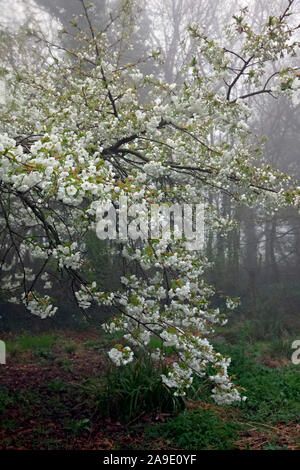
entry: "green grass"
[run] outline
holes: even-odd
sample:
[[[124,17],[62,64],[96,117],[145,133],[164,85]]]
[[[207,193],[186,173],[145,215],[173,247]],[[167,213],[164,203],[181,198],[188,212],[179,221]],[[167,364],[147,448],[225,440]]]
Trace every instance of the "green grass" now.
[[[292,351],[291,346],[294,340],[299,338],[300,337],[300,333],[297,335],[285,337],[281,337],[272,339],[269,344],[269,349],[268,351],[271,357],[281,357],[290,358],[292,354],[293,350]]]
[[[17,427],[17,423],[12,419],[3,419],[5,420],[1,420],[1,425],[2,429],[9,430],[15,429]]]
[[[3,387],[1,387],[0,390],[0,414],[2,414],[6,411],[6,407],[12,404],[13,404],[13,400],[9,392],[10,391]]]
[[[82,418],[84,419],[76,420],[70,420],[65,423],[64,428],[68,433],[74,434],[78,434],[82,432],[82,431],[86,431],[90,432],[91,430],[91,424],[90,419],[86,418]]]
[[[60,379],[54,379],[49,381],[42,385],[46,388],[47,392],[53,393],[57,393],[68,392],[69,388],[70,388],[69,384]]]
[[[56,358],[55,361],[55,363],[59,365],[65,372],[72,372],[74,371],[74,367],[72,363],[69,359],[65,358]]]
[[[170,443],[174,444],[177,448],[187,450],[228,450],[233,448],[233,442],[237,439],[238,435],[237,431],[239,426],[231,422],[226,422],[221,419],[215,411],[211,410],[203,410],[199,409],[192,412],[186,410],[173,419],[164,424],[160,424],[146,430],[146,434],[150,437],[162,438]]]
[[[86,340],[84,343],[84,347],[86,348],[90,348],[96,351],[103,349],[103,344],[101,340],[99,339],[95,340]]]
[[[300,417],[300,374],[299,367],[291,363],[289,366],[272,369],[259,363],[256,357],[253,348],[241,345],[232,346],[228,345],[223,345],[218,348],[224,353],[228,354],[232,359],[232,364],[230,368],[230,373],[235,376],[235,382],[246,389],[247,401],[240,405],[242,415],[254,421],[264,422],[289,421]]]
[[[300,333],[290,336],[284,335],[280,337],[275,337],[267,341],[254,341],[252,344],[252,350],[256,353],[258,357],[263,357],[266,359],[270,358],[275,359],[289,359],[290,361],[293,351],[291,346],[294,341],[300,337]]]
[[[30,408],[34,405],[38,404],[41,398],[36,390],[23,390],[17,391],[13,390],[9,390],[3,387],[0,387],[0,414],[4,415],[7,411],[7,408],[16,407],[20,408],[23,412],[24,416],[30,414]]]
[[[17,336],[13,341],[7,341],[6,345],[7,347],[7,352],[12,355],[22,352],[27,351],[33,351],[49,350],[58,340],[57,334],[48,334],[32,335],[26,332],[21,335]]]
[[[64,352],[65,352],[70,355],[74,354],[78,349],[79,347],[77,343],[73,341],[68,341],[63,344],[63,348]]]

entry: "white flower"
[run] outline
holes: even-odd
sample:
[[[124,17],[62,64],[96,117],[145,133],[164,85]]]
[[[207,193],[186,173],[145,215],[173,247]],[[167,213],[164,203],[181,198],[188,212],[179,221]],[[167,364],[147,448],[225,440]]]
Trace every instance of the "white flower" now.
[[[76,194],[77,190],[73,185],[71,185],[66,188],[67,192],[70,196],[74,196]]]

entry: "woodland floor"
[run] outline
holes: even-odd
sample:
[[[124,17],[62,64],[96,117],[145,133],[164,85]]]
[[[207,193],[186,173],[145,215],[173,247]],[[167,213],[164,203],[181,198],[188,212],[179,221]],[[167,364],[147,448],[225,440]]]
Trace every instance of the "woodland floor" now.
[[[36,449],[95,450],[133,449],[154,450],[181,449],[174,444],[174,440],[163,437],[152,437],[145,431],[150,428],[173,418],[166,413],[144,413],[126,424],[110,418],[102,418],[93,398],[89,399],[82,386],[87,380],[101,377],[108,367],[106,350],[110,342],[106,339],[99,341],[99,333],[94,331],[68,331],[50,332],[50,340],[46,347],[22,348],[18,347],[14,335],[2,335],[1,339],[11,344],[6,365],[0,365],[0,449],[5,450],[17,449],[22,450]],[[196,410],[214,410],[223,422],[236,422],[239,426],[238,437],[232,444],[233,449],[261,450],[272,449],[299,450],[300,423],[299,416],[287,422],[276,423],[245,421],[245,415],[241,416],[238,409],[226,409],[198,400],[187,402],[187,407],[190,413]],[[282,358],[272,359],[263,358],[265,365],[271,369],[278,367],[285,367],[285,362]],[[52,343],[52,336],[57,339]]]

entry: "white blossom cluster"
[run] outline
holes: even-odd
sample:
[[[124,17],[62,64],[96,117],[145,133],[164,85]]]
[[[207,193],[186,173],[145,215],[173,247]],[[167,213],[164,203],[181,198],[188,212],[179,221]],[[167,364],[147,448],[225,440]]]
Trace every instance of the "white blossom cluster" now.
[[[123,348],[122,347],[116,348],[112,348],[109,352],[108,354],[110,358],[114,363],[114,364],[118,366],[125,365],[131,362],[132,362],[134,355],[130,348],[127,346]]]
[[[54,316],[58,308],[58,307],[53,306],[52,299],[47,295],[43,297],[38,296],[38,294],[30,292],[27,297],[24,298],[23,302],[31,313],[43,319]]]

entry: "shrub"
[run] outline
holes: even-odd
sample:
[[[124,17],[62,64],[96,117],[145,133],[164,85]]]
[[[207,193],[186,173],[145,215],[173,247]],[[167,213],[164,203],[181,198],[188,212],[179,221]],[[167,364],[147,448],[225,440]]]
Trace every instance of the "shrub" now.
[[[146,412],[153,412],[158,411],[171,413],[175,413],[184,408],[184,402],[182,398],[178,397],[174,397],[173,392],[164,385],[161,380],[161,374],[166,373],[166,367],[162,364],[155,366],[152,360],[145,355],[141,355],[138,361],[117,368],[111,367],[104,376],[100,385],[96,383],[96,395],[97,405],[99,412],[102,416],[109,416],[114,419],[120,419],[127,422]]]

